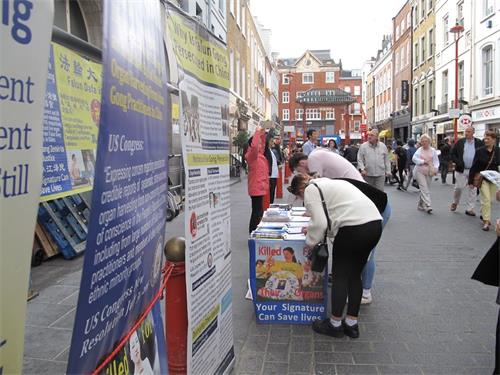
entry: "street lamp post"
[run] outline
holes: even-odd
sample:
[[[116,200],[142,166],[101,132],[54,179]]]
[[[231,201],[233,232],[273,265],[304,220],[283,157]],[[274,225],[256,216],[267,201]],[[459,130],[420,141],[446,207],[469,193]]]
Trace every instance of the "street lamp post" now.
[[[459,54],[458,43],[461,36],[460,34],[464,31],[464,27],[457,23],[449,31],[454,34],[455,38],[455,92],[454,109],[458,109],[458,100],[459,68],[458,58]],[[453,121],[454,137],[454,142],[456,143],[458,139],[458,120],[455,113],[455,116]]]

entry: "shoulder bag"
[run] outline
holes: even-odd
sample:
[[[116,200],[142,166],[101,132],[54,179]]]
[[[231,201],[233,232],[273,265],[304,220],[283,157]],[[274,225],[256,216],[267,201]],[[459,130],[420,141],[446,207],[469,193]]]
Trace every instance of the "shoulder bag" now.
[[[473,177],[473,186],[476,188],[480,188],[482,184],[483,180],[483,177],[480,172],[477,172]],[[495,149],[494,149],[491,156],[489,161],[487,165],[484,170],[487,170],[491,164],[492,163],[495,152]]]
[[[327,264],[328,260],[328,250],[327,235],[328,231],[331,231],[331,223],[326,205],[322,191],[316,183],[311,183],[318,189],[321,199],[324,212],[326,216],[328,228],[325,232],[324,236],[323,241],[317,244],[311,249],[309,253],[308,258],[311,262],[311,270],[315,272],[322,272]]]

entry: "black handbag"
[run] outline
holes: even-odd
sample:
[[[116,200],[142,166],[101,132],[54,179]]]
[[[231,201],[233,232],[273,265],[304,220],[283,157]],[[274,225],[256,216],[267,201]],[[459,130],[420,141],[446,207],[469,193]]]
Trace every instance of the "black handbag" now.
[[[314,272],[322,272],[327,264],[329,255],[328,250],[327,235],[328,231],[331,231],[331,224],[323,194],[321,190],[317,184],[312,183],[319,191],[325,215],[326,215],[328,228],[325,232],[323,241],[317,244],[311,249],[309,253],[308,258],[311,262],[311,270]]]

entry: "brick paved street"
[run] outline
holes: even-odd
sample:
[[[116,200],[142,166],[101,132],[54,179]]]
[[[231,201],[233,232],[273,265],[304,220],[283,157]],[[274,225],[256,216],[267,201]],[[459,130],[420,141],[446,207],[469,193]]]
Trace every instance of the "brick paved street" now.
[[[238,374],[378,374],[491,374],[493,366],[494,334],[498,306],[494,303],[496,290],[469,279],[481,257],[494,241],[494,232],[481,232],[479,219],[465,216],[460,206],[456,214],[448,211],[452,187],[434,183],[432,193],[434,213],[431,217],[416,210],[417,194],[400,192],[391,187],[387,189],[392,203],[393,213],[377,252],[377,273],[375,280],[373,304],[362,307],[360,319],[361,336],[358,340],[330,338],[314,334],[309,326],[294,326],[280,325],[266,326],[256,325],[251,302],[244,299],[248,267],[247,233],[250,201],[246,193],[246,181],[232,186],[233,300],[235,346],[237,361],[233,373]],[[65,371],[81,272],[82,258],[71,261],[56,258],[32,270],[33,283],[41,295],[28,304],[28,313],[25,344],[25,373],[54,374]],[[178,217],[169,227],[169,237],[183,232],[183,217]],[[494,217],[500,217],[499,205],[495,204]]]

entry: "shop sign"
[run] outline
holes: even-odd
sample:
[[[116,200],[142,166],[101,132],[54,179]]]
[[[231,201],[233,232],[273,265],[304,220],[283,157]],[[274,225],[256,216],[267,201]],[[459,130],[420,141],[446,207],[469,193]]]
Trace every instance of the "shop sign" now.
[[[477,121],[485,121],[497,119],[500,119],[500,106],[495,106],[497,107],[492,107],[480,110],[474,111],[472,113],[472,121],[476,122]]]

